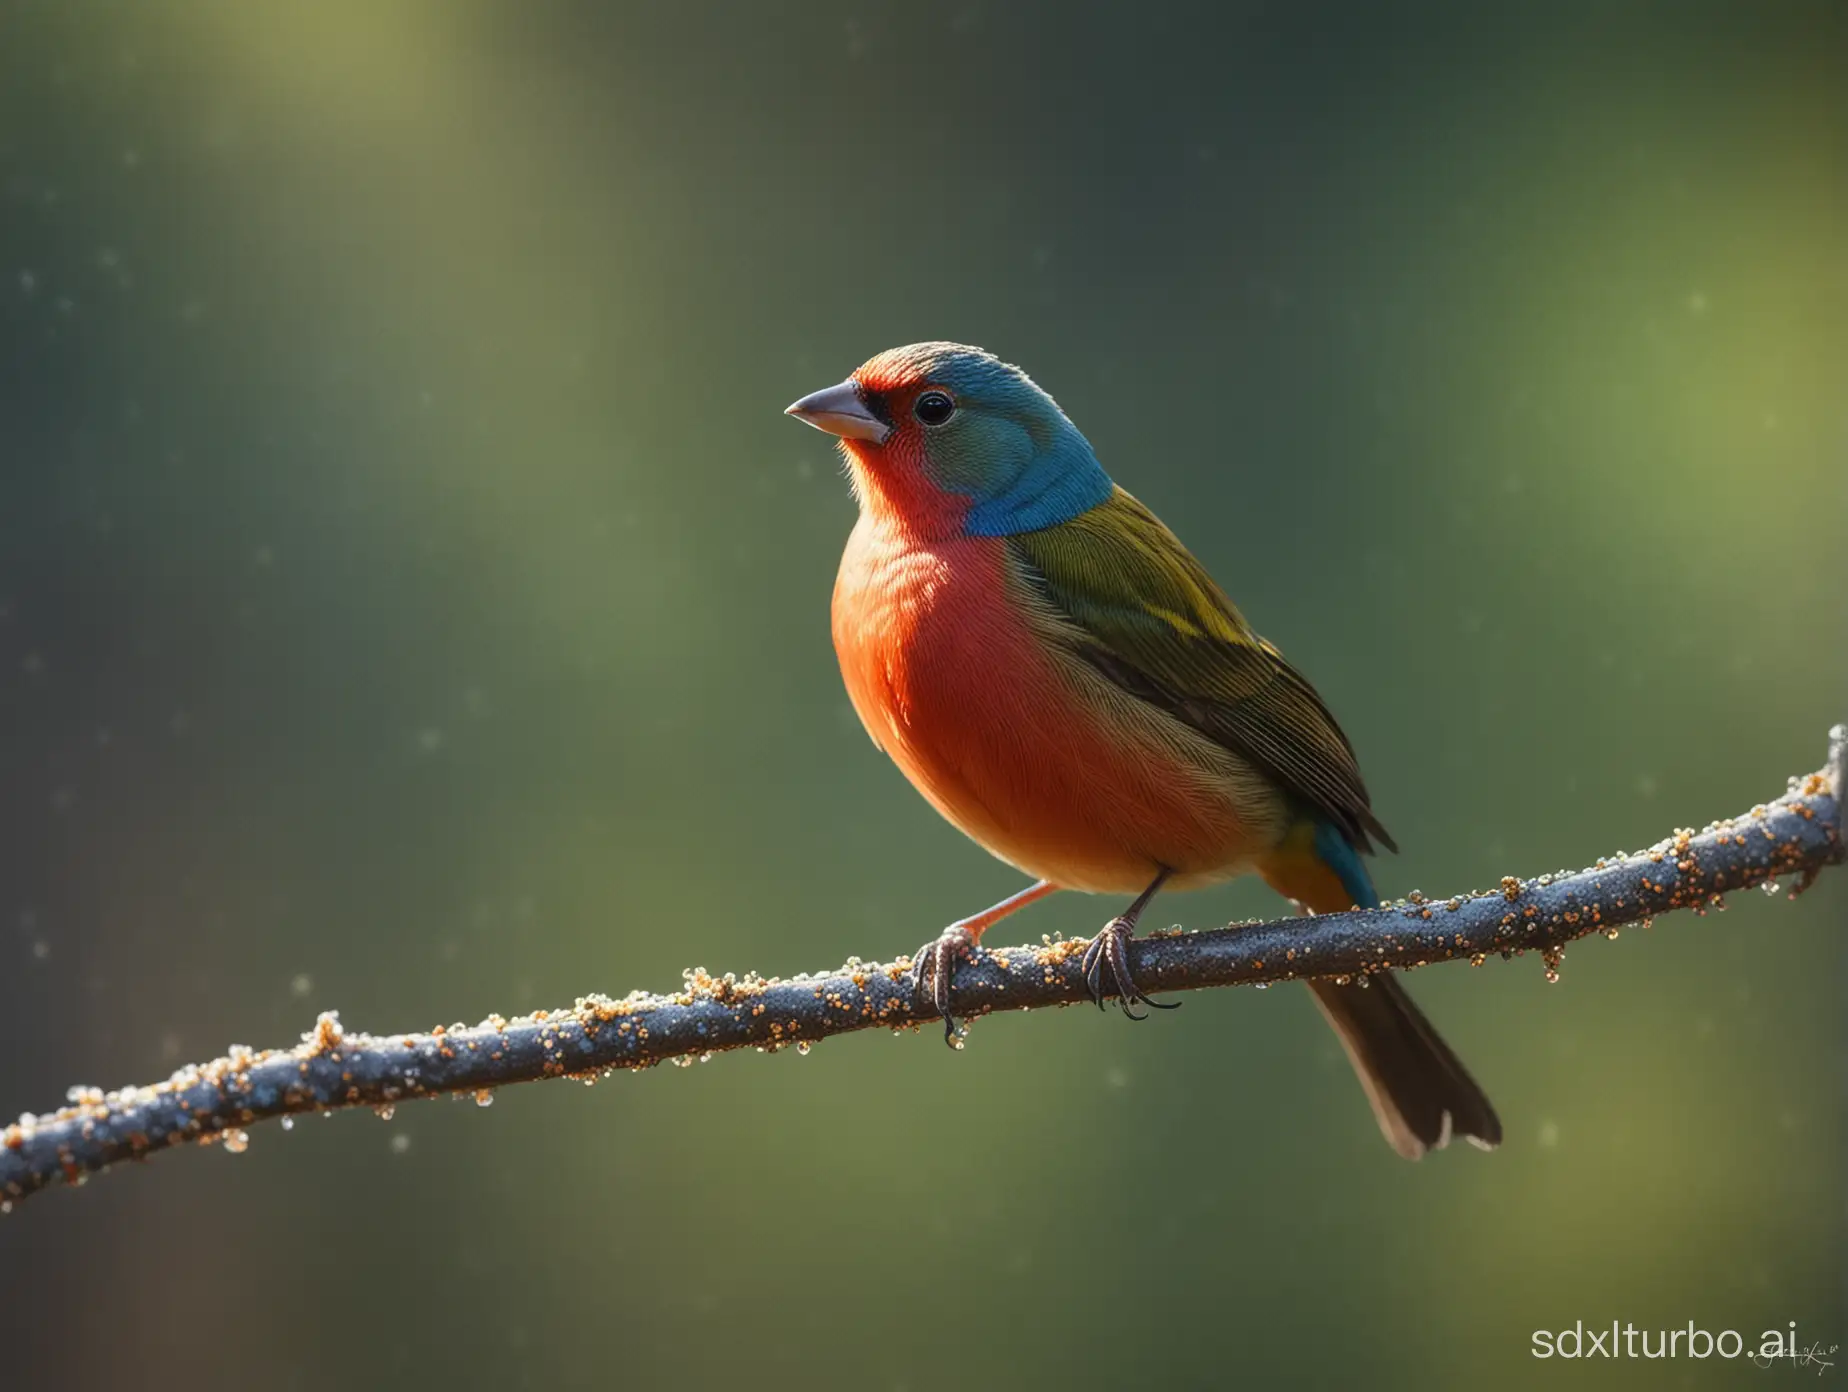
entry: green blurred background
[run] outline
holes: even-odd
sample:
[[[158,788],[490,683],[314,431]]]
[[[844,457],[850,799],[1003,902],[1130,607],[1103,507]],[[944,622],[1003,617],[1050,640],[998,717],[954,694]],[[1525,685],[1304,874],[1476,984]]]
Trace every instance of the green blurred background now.
[[[1848,27],[1835,3],[1471,7],[964,3],[103,5],[0,5],[0,1114],[51,1108],[69,1084],[147,1081],[232,1043],[290,1043],[323,1007],[380,1032],[675,983],[683,967],[784,972],[897,953],[1021,881],[940,822],[857,729],[833,667],[826,603],[853,508],[827,440],[778,413],[884,346],[936,336],[981,343],[1028,367],[1332,702],[1405,853],[1376,867],[1386,893],[1453,891],[1591,859],[1775,795],[1844,714],[1848,407]],[[981,1021],[960,1056],[927,1033],[504,1094],[493,1111],[437,1103],[255,1130],[249,1154],[189,1153],[35,1201],[0,1225],[0,1383],[23,1387],[592,1386],[1372,1386],[1735,1385],[1742,1364],[1538,1364],[1529,1332],[1563,1324],[1782,1328],[1844,1344],[1844,871],[1795,905],[1759,897],[1572,949],[1556,987],[1533,960],[1421,972],[1415,989],[1501,1107],[1506,1147],[1398,1162],[1302,991],[1212,992],[1141,1028],[1085,1010]],[[1279,908],[1260,884],[1164,900],[1157,918],[1200,927]],[[1115,906],[1072,896],[997,931],[999,941],[1090,932]]]

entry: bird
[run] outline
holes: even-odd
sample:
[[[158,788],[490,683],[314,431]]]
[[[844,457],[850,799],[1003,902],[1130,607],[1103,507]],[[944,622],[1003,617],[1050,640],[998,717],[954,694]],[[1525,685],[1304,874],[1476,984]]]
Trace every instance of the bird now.
[[[870,737],[944,819],[1033,882],[994,906],[955,922],[913,954],[913,985],[955,1043],[954,974],[993,924],[1058,890],[1134,897],[1089,943],[1081,967],[1098,1008],[1113,994],[1126,1016],[1180,1004],[1152,1000],[1136,986],[1126,947],[1157,892],[1205,886],[1253,872],[1309,915],[1380,904],[1363,855],[1397,847],[1374,812],[1351,745],[1311,683],[1250,625],[1199,561],[1153,512],[1110,478],[1085,435],[1028,373],[975,346],[934,340],[881,351],[840,383],[797,399],[785,413],[838,439],[859,509],[832,591],[831,634],[850,701]],[[1390,971],[1355,980],[1311,979],[1308,987],[1351,1061],[1387,1143],[1410,1160],[1462,1137],[1487,1150],[1501,1143],[1501,1124],[1487,1097]]]

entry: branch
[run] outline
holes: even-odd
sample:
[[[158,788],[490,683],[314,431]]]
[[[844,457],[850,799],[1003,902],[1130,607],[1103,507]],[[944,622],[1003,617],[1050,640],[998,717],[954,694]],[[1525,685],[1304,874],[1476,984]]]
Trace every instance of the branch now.
[[[50,1116],[25,1115],[0,1132],[0,1211],[60,1180],[76,1185],[114,1164],[189,1142],[245,1148],[244,1126],[269,1118],[359,1106],[389,1109],[399,1102],[443,1094],[471,1094],[485,1106],[498,1086],[555,1077],[594,1078],[671,1060],[679,1065],[750,1045],[771,1052],[854,1031],[935,1023],[934,1010],[913,998],[908,959],[873,965],[853,960],[835,972],[777,980],[691,972],[677,994],[584,997],[567,1009],[383,1038],[349,1031],[328,1011],[292,1050],[245,1051],[182,1069],[163,1083],[114,1091],[72,1088],[69,1105]],[[1796,876],[1792,896],[1808,887],[1823,867],[1844,861],[1841,797],[1848,780],[1848,726],[1835,727],[1826,770],[1791,781],[1785,796],[1699,832],[1681,831],[1647,851],[1610,858],[1576,874],[1504,879],[1496,890],[1439,901],[1416,896],[1378,909],[1146,937],[1129,948],[1135,978],[1148,991],[1171,991],[1317,977],[1347,978],[1465,958],[1479,965],[1489,954],[1543,953],[1551,976],[1566,943],[1681,908],[1702,912],[1727,892]],[[978,950],[956,977],[957,1011],[970,1016],[1084,1002],[1090,998],[1078,968],[1084,939]]]

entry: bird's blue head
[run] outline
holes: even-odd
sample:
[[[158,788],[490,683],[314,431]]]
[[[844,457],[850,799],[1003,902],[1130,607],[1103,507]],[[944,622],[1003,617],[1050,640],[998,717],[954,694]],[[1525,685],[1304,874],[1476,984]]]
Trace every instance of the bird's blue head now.
[[[787,413],[843,439],[862,507],[923,531],[952,527],[963,535],[1002,536],[1037,530],[1063,522],[1105,501],[1113,486],[1087,441],[1052,398],[1021,370],[978,348],[947,342],[926,342],[888,350],[869,360],[841,384],[802,398]]]

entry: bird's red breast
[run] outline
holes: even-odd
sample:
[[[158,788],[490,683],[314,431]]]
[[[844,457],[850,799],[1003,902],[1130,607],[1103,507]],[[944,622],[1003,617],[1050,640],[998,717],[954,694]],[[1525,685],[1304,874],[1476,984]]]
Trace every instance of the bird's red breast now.
[[[926,540],[868,507],[847,546],[833,597],[833,636],[849,695],[867,730],[941,814],[993,853],[1036,877],[1074,889],[1134,893],[1167,867],[1181,885],[1211,882],[1249,869],[1251,857],[1275,842],[1287,814],[1279,797],[1235,755],[1129,696],[1058,645],[1034,611],[1032,598],[1003,539],[940,533]]]

